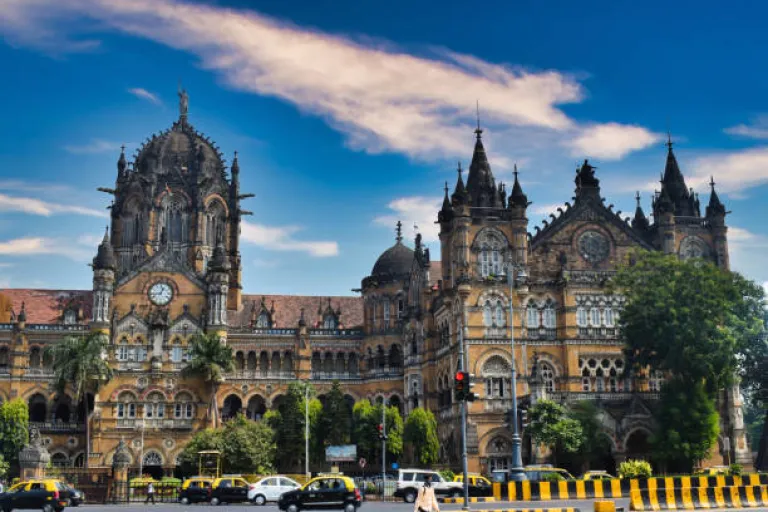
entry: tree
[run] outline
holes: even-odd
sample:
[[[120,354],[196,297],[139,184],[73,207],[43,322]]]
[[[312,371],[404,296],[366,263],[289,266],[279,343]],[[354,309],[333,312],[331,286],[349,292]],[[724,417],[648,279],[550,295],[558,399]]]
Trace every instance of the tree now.
[[[693,385],[673,377],[665,383],[657,417],[658,429],[651,439],[655,456],[667,465],[667,470],[690,472],[695,464],[707,457],[712,446],[716,441],[719,431],[719,417],[715,408],[714,401],[707,393],[703,381]]]
[[[313,397],[314,393],[313,387],[302,382],[295,381],[289,384],[287,393],[283,397],[278,410],[265,415],[265,419],[276,433],[278,470],[299,470],[305,457],[305,395],[310,397],[309,406],[309,413],[310,431],[316,433],[314,426],[319,420],[322,408],[320,401]],[[316,461],[320,455],[316,435],[310,435],[312,459]]]
[[[740,376],[745,391],[746,403],[744,415],[750,433],[752,448],[758,451],[755,465],[756,469],[763,471],[768,470],[768,336],[764,333],[756,337],[744,347]],[[765,312],[766,321],[768,321],[768,312]]]
[[[334,380],[331,388],[326,397],[318,423],[318,435],[320,443],[322,447],[344,445],[349,444],[351,437],[351,418],[349,408],[338,380]]]
[[[566,408],[558,403],[548,400],[540,400],[528,411],[529,424],[527,432],[535,442],[549,446],[555,454],[559,451],[570,453],[576,452],[583,445],[584,435],[581,424],[576,420],[570,417]]]
[[[404,431],[403,440],[409,447],[413,458],[413,462],[421,466],[428,467],[437,462],[439,457],[440,444],[437,433],[437,422],[432,412],[419,407],[411,411],[405,424]]]
[[[740,353],[763,331],[763,292],[761,287],[737,274],[717,267],[712,263],[701,260],[680,261],[677,257],[654,252],[640,252],[632,265],[622,267],[613,281],[613,287],[626,297],[619,324],[627,346],[626,351],[630,363],[637,369],[650,368],[672,374],[682,381],[691,385],[703,381],[710,396],[733,382]]]
[[[3,459],[14,466],[18,464],[18,457],[19,451],[28,443],[29,415],[28,406],[26,402],[20,398],[17,398],[0,405],[0,450]]]
[[[381,443],[377,426],[382,423],[382,404],[373,405],[369,400],[362,400],[354,404],[353,411],[353,440],[358,448],[358,455],[370,461],[381,461]],[[385,409],[386,433],[388,438],[386,447],[388,460],[394,461],[402,454],[403,446],[403,422],[398,409],[392,405]]]
[[[222,427],[214,429],[210,428],[197,433],[187,445],[179,457],[183,470],[187,473],[195,473],[198,469],[198,452],[202,450],[219,450],[221,454],[222,469],[224,473],[245,473],[268,474],[273,471],[276,451],[276,446],[274,441],[275,433],[265,422],[256,422],[247,420],[241,413],[225,423]]]
[[[575,469],[582,473],[591,467],[600,467],[601,462],[611,455],[611,441],[603,431],[601,423],[598,418],[598,407],[591,401],[580,401],[570,407],[568,413],[571,418],[578,422],[582,430],[582,444],[576,452],[568,452],[558,453],[558,460],[568,460]]]
[[[85,429],[86,435],[84,467],[88,468],[91,444],[90,439],[90,422],[93,405],[88,398],[89,394],[96,395],[101,387],[111,380],[113,372],[105,356],[107,349],[108,339],[106,335],[100,332],[92,332],[83,336],[69,336],[60,343],[51,346],[46,349],[51,357],[55,381],[59,390],[64,392],[69,385],[73,392],[75,402],[81,404],[85,413]]]
[[[217,394],[219,386],[225,379],[224,375],[235,370],[233,353],[231,347],[224,345],[216,334],[197,334],[193,336],[189,343],[189,362],[182,370],[182,377],[194,377],[201,378],[209,385],[210,399],[208,417],[214,428],[218,426],[218,413]]]

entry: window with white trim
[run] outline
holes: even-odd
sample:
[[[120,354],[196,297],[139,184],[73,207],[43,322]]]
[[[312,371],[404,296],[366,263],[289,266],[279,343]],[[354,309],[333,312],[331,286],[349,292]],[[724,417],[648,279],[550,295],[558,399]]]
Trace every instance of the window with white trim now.
[[[545,389],[548,392],[555,392],[555,372],[553,367],[549,363],[545,362],[539,362],[539,370],[543,380]]]
[[[493,321],[492,314],[492,309],[490,301],[486,301],[483,307],[483,321],[485,326],[488,327],[492,326]]]
[[[593,327],[599,327],[601,324],[601,317],[600,310],[596,307],[592,307],[590,310],[590,325]]]
[[[504,308],[502,303],[499,299],[496,303],[494,310],[495,312],[495,325],[498,327],[503,327],[505,324],[505,317]]]
[[[577,308],[577,326],[582,327],[587,327],[588,323],[587,309],[581,306]]]
[[[535,303],[532,301],[527,305],[526,316],[526,324],[529,329],[534,329],[540,327],[540,317],[539,310]]]
[[[604,309],[604,312],[605,326],[610,328],[615,326],[615,322],[614,309],[609,306]]]
[[[388,328],[389,327],[390,319],[390,303],[389,299],[384,299],[383,304],[383,316],[384,328]]]
[[[543,313],[543,324],[545,328],[550,329],[555,329],[557,324],[555,305],[551,300],[548,300],[544,308]]]

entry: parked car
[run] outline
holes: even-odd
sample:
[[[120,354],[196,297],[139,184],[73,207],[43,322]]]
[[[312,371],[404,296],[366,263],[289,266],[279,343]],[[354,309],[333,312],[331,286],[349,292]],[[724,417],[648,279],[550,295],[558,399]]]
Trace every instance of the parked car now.
[[[210,495],[212,483],[214,479],[209,477],[195,476],[189,478],[184,481],[179,491],[179,502],[185,505],[190,503],[205,502],[209,501],[211,497]]]
[[[435,490],[435,494],[441,496],[449,496],[458,497],[462,496],[463,490],[463,484],[456,482],[447,482],[439,473],[430,470],[414,469],[401,469],[398,473],[397,488],[394,494],[395,497],[401,498],[408,503],[413,503],[417,496],[419,488],[423,485],[426,480],[427,475],[431,476],[431,484]]]
[[[85,496],[83,492],[76,489],[67,483],[62,483],[66,487],[70,494],[69,499],[69,505],[73,507],[77,507],[81,504],[85,502]]]
[[[60,512],[69,504],[70,492],[65,484],[55,479],[34,479],[16,484],[0,495],[0,508],[4,512],[9,512],[14,509],[36,509],[45,512]]]
[[[298,512],[305,509],[339,509],[345,512],[355,512],[362,502],[362,495],[352,479],[345,476],[338,475],[334,476],[320,476],[309,481],[301,488],[283,493],[278,499],[278,506],[281,511],[292,512]]]
[[[248,496],[249,484],[245,479],[240,476],[225,476],[214,480],[211,485],[210,500],[210,505],[219,505],[222,503],[240,503],[248,501]]]
[[[470,497],[489,497],[493,494],[491,481],[481,475],[473,474],[467,474],[468,482],[468,491]],[[459,474],[454,477],[454,482],[458,482],[463,484],[463,474]]]
[[[550,467],[552,466],[526,466],[524,469],[527,479],[531,481],[538,482],[556,480],[575,480],[575,477],[565,469]]]
[[[582,475],[581,479],[585,481],[593,480],[597,480],[612,479],[617,478],[604,470],[591,470],[586,472]]]
[[[283,493],[298,489],[302,486],[294,480],[283,476],[270,476],[262,479],[254,483],[249,485],[248,496],[248,500],[258,505],[264,505],[268,502],[276,502]]]

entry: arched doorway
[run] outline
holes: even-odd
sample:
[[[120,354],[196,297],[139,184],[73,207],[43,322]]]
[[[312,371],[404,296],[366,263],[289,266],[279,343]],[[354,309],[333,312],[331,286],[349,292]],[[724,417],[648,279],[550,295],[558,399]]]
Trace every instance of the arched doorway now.
[[[53,404],[53,415],[52,417],[53,421],[67,423],[71,421],[72,409],[71,399],[65,395],[61,395],[56,397]]]
[[[647,459],[650,452],[651,452],[650,441],[650,433],[643,429],[636,429],[630,433],[625,442],[625,447],[627,459]]]
[[[389,398],[388,402],[388,406],[392,407],[396,407],[399,413],[402,415],[402,402],[399,396],[397,395],[393,395]]]
[[[142,467],[144,475],[149,475],[158,480],[162,479],[164,473],[162,465],[163,461],[162,455],[156,451],[150,450],[144,454],[142,460],[143,464]]]
[[[29,414],[29,422],[45,422],[47,418],[47,400],[42,394],[36,393],[30,397],[28,402]]]
[[[234,395],[228,395],[224,401],[222,412],[222,419],[225,421],[232,418],[241,411],[242,407],[242,401],[238,396]]]
[[[247,408],[246,413],[246,417],[251,420],[261,420],[263,416],[266,412],[266,403],[264,398],[260,395],[254,395],[249,399]]]
[[[61,452],[56,452],[51,457],[51,462],[52,466],[57,467],[67,467],[69,464],[69,459],[67,455]]]

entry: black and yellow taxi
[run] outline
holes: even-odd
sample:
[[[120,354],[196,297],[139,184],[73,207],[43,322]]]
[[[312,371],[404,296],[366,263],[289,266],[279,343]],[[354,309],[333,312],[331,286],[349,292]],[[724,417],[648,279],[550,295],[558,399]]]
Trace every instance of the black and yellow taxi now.
[[[214,479],[210,477],[198,476],[194,476],[185,480],[179,490],[179,495],[178,499],[181,504],[187,504],[201,502],[206,502],[210,500],[210,492]]]
[[[227,475],[214,479],[211,485],[209,499],[211,505],[219,505],[222,503],[240,503],[248,501],[248,496],[249,484],[241,475]]]
[[[492,483],[486,478],[477,474],[468,473],[467,477],[468,485],[468,492],[470,497],[488,497],[492,496]],[[454,477],[454,482],[463,483],[463,474],[459,474]]]
[[[46,512],[58,512],[62,510],[69,504],[70,492],[65,484],[55,479],[31,479],[14,485],[0,495],[0,508],[4,512],[9,512],[15,509],[37,509]]]
[[[340,475],[331,476],[320,476],[312,479],[299,489],[283,493],[278,500],[278,506],[280,510],[288,512],[298,512],[305,509],[338,509],[347,512],[355,512],[362,502],[362,495],[351,478]]]

